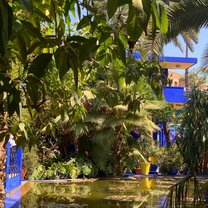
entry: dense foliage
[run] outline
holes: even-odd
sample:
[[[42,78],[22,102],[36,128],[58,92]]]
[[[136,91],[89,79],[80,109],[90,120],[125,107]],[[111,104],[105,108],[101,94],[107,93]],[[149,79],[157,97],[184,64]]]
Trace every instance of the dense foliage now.
[[[30,170],[33,178],[74,178],[80,175],[86,176],[105,175],[120,175],[125,171],[133,168],[137,159],[146,160],[149,155],[141,154],[140,149],[144,154],[149,149],[142,149],[128,133],[135,127],[139,128],[142,139],[150,141],[152,133],[157,127],[152,120],[152,115],[159,118],[162,111],[155,113],[155,111],[163,109],[162,114],[171,112],[162,101],[162,85],[166,82],[162,70],[157,62],[157,56],[162,50],[162,43],[172,38],[185,29],[190,29],[190,26],[179,28],[180,24],[185,25],[176,19],[181,17],[177,15],[178,6],[173,7],[173,10],[169,10],[168,1],[144,0],[110,0],[106,1],[86,0],[65,0],[61,1],[55,0],[46,1],[36,0],[7,1],[3,0],[0,3],[0,84],[1,140],[7,140],[10,133],[14,134],[16,142],[29,148],[38,146],[35,154],[41,158],[34,170]],[[190,149],[186,152],[190,145],[182,144],[185,154],[186,162],[196,168],[196,163],[200,157],[199,153],[201,149],[197,150],[197,158],[187,159]],[[194,25],[193,30],[207,24],[207,20],[198,15],[198,20]],[[132,53],[136,47],[142,53],[141,61],[135,61]],[[67,144],[74,144],[78,149],[78,155],[69,153]],[[207,1],[192,1],[191,5],[196,9]],[[199,139],[200,149],[205,147],[203,141],[204,135]],[[183,15],[185,6],[189,0],[176,5],[182,7]],[[151,54],[152,61],[146,62],[148,54]],[[138,40],[146,47],[138,47]],[[143,48],[151,49],[144,52]],[[172,24],[167,24],[170,19]],[[192,135],[196,135],[194,131]]]
[[[115,1],[109,0],[106,5],[107,11],[107,16],[100,15],[93,1],[86,1],[68,0],[60,2],[55,0],[47,1],[20,1],[10,2],[2,1],[0,5],[1,13],[1,21],[2,29],[0,34],[1,73],[1,92],[3,93],[1,99],[1,112],[7,111],[11,117],[15,112],[21,117],[21,106],[27,105],[28,108],[34,108],[37,110],[40,105],[44,103],[44,91],[42,79],[45,75],[47,69],[52,61],[58,70],[60,80],[69,70],[73,70],[74,82],[76,88],[78,85],[78,78],[83,66],[84,61],[89,60],[104,65],[109,63],[112,59],[125,63],[125,51],[128,41],[132,42],[136,42],[143,32],[145,32],[149,22],[153,20],[153,29],[159,28],[162,32],[166,32],[168,27],[167,16],[163,4],[150,0],[141,2],[133,1]],[[119,15],[120,7],[127,6],[127,18],[124,24],[120,26]],[[72,23],[72,16],[79,19],[79,24],[73,27]],[[111,24],[111,20],[115,15],[118,19]],[[23,104],[22,99],[23,95],[26,99]],[[110,54],[105,56],[109,50]],[[20,5],[21,2],[25,8]],[[160,8],[158,11],[157,6]]]
[[[150,109],[161,109],[163,104],[152,101],[162,98],[162,84],[164,80],[161,69],[156,62],[150,62],[134,61],[131,53],[137,40],[144,34],[154,40],[156,32],[166,33],[168,28],[168,21],[164,3],[153,0],[143,1],[114,1],[110,0],[101,2],[93,0],[80,1],[76,0],[66,0],[61,2],[57,0],[45,1],[22,1],[9,2],[3,1],[0,4],[2,29],[0,35],[1,75],[1,92],[0,109],[4,116],[1,131],[3,139],[8,139],[9,132],[13,134],[17,143],[30,148],[36,144],[38,145],[38,155],[47,155],[47,149],[53,153],[56,149],[60,153],[59,157],[66,161],[71,158],[67,151],[67,143],[78,143],[79,152],[96,165],[98,171],[110,170],[110,174],[120,174],[126,170],[127,163],[123,159],[134,152],[133,148],[126,146],[130,130],[137,126],[144,137],[150,138],[153,130],[157,128],[151,119]],[[53,158],[49,163],[57,162],[59,160]],[[106,12],[100,9],[101,3]],[[50,136],[53,141],[47,141]],[[48,167],[52,164],[43,164]],[[74,24],[74,20],[79,20]]]
[[[181,126],[178,133],[178,142],[181,147],[181,152],[192,174],[205,174],[208,172],[207,165],[208,152],[207,151],[208,140],[207,135],[207,127],[208,129],[207,122],[207,91],[202,91],[197,88],[193,88],[188,102],[184,112],[182,121]]]

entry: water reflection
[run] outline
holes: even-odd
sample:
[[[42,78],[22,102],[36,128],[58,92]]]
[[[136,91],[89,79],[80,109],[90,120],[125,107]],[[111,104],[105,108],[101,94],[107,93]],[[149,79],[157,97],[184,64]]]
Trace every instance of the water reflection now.
[[[154,178],[143,177],[135,180],[122,180],[124,179],[116,180],[98,180],[93,182],[87,181],[76,183],[69,182],[55,183],[45,183],[41,182],[34,183],[30,186],[31,190],[27,194],[22,197],[21,202],[21,208],[65,208],[71,207],[75,208],[80,207],[85,207],[114,208],[118,207],[122,208],[155,207],[157,206],[160,207],[163,198],[169,187],[177,181],[162,180]],[[31,184],[29,181],[27,184]]]

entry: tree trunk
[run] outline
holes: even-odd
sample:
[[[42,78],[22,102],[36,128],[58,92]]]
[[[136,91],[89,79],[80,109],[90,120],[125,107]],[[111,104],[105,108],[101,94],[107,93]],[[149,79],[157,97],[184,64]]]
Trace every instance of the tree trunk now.
[[[5,172],[6,157],[6,153],[5,149],[3,145],[3,142],[0,142],[0,207],[4,207],[5,192],[4,185],[6,175]]]
[[[170,135],[170,131],[167,126],[167,122],[165,120],[163,123],[164,134],[166,139],[166,146],[169,147],[170,147],[170,143],[171,139]]]

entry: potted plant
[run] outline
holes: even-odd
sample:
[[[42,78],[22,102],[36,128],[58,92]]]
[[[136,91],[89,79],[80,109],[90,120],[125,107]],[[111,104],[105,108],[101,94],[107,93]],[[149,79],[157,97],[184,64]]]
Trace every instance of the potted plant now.
[[[184,162],[182,157],[176,145],[173,145],[173,146],[166,148],[168,147],[163,147],[161,151],[161,155],[159,159],[160,173],[167,175],[175,175],[179,173],[184,169]]]
[[[151,143],[148,148],[149,150],[149,160],[151,164],[150,167],[150,174],[158,174],[159,165],[158,164],[158,159],[161,153],[161,149],[157,144],[153,143]]]
[[[148,148],[150,157],[149,156],[149,161],[150,161],[152,165],[157,165],[158,163],[158,157],[159,157],[161,153],[161,149],[160,148],[157,144],[153,143],[151,143]]]
[[[141,172],[140,171],[141,170],[142,175],[143,174],[144,175],[148,175],[150,170],[150,163],[138,149],[134,149],[133,151],[133,155],[139,158],[139,165],[141,169],[137,170],[140,172],[138,172],[135,173],[139,173]]]
[[[152,172],[156,172],[156,170],[158,166],[156,165],[157,163],[157,157],[159,153],[159,147],[156,146],[153,139],[151,138],[143,138],[141,142],[139,143],[140,159],[141,159],[140,164],[142,174],[147,175],[153,170],[151,170],[154,166],[154,171]]]

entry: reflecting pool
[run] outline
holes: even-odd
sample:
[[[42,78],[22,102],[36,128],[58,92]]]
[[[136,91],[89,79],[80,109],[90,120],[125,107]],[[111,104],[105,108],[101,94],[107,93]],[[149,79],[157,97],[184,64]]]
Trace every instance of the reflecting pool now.
[[[167,194],[170,187],[181,179],[175,178],[158,177],[154,178],[142,177],[140,178],[113,179],[107,180],[89,180],[67,181],[53,182],[50,181],[46,182],[28,182],[21,187],[22,197],[20,201],[14,205],[10,206],[14,208],[18,207],[25,208],[96,208],[118,208],[116,207],[125,208],[141,208],[162,207]]]

